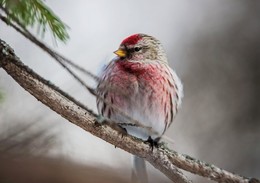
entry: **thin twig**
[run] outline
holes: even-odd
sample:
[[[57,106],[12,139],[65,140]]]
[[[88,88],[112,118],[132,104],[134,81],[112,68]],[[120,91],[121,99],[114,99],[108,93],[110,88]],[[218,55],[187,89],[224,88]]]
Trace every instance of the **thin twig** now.
[[[91,77],[93,79],[98,82],[99,81],[99,77],[89,71],[78,65],[72,61],[65,57],[61,55],[57,52],[53,50],[49,47],[36,38],[34,35],[29,32],[24,25],[20,23],[20,21],[9,13],[8,10],[0,5],[0,9],[2,9],[5,13],[7,15],[11,17],[13,17],[12,18],[18,26],[15,25],[11,22],[5,17],[1,15],[0,14],[2,21],[3,21],[7,24],[13,27],[13,28],[24,36],[42,49],[43,50],[46,52],[57,61],[59,62],[60,61],[64,62],[72,66],[77,69],[83,73],[87,76]]]

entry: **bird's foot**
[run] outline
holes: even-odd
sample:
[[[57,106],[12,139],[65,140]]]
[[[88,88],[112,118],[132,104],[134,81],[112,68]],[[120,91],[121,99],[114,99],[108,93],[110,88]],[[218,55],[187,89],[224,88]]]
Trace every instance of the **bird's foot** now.
[[[127,132],[125,128],[119,125],[115,122],[110,120],[109,119],[104,117],[101,115],[100,114],[97,118],[96,122],[95,123],[96,126],[101,126],[102,124],[106,124],[110,125],[113,129],[117,130],[119,134],[121,134],[122,137],[127,134]]]
[[[118,134],[122,136],[120,137],[123,138],[127,133],[127,132],[126,128],[125,128],[121,126],[116,123],[112,123],[112,127],[116,130],[117,130]]]
[[[157,149],[159,147],[159,143],[160,137],[153,139],[152,139],[150,135],[147,140],[144,142],[147,143],[150,145],[152,152],[155,146]]]
[[[127,130],[121,126],[115,123],[110,123],[112,124],[112,128],[116,130],[117,131],[120,136],[121,134],[121,138],[122,138],[127,134]],[[117,147],[115,144],[115,149]]]

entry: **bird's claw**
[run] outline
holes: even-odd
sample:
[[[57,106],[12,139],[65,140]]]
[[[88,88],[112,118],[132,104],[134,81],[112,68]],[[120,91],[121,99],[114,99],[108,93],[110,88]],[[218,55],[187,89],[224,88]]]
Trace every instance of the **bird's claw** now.
[[[144,142],[147,143],[150,145],[152,152],[155,146],[157,149],[159,146],[159,142],[160,138],[152,139],[150,135],[147,140]]]
[[[122,139],[127,133],[127,132],[126,128],[121,127],[123,126],[117,125],[116,129],[117,129],[118,132],[121,136]]]
[[[117,131],[120,136],[121,134],[121,138],[122,137],[127,134],[127,130],[125,128],[118,124],[112,121],[109,121],[109,125],[115,130]]]

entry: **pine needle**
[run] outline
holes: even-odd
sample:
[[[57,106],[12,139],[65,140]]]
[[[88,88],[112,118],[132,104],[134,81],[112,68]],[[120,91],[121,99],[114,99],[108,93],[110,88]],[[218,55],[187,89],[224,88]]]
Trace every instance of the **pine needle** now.
[[[0,5],[7,15],[10,22],[11,21],[18,20],[22,25],[22,26],[26,27],[30,26],[33,27],[37,26],[38,30],[38,34],[39,34],[43,37],[45,34],[47,29],[50,29],[54,38],[59,40],[63,42],[66,42],[69,38],[69,36],[67,30],[69,28],[65,23],[60,20],[58,16],[53,13],[50,8],[49,8],[40,0],[0,0]]]

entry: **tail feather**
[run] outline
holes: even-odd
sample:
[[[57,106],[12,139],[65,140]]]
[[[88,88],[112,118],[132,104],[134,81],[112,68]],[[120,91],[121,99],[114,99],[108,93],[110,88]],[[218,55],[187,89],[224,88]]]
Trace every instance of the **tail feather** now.
[[[132,182],[135,183],[148,183],[148,178],[146,170],[146,167],[144,159],[137,156],[133,156],[133,161],[132,178]]]

